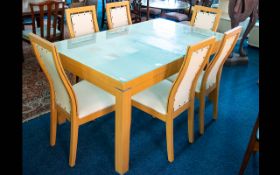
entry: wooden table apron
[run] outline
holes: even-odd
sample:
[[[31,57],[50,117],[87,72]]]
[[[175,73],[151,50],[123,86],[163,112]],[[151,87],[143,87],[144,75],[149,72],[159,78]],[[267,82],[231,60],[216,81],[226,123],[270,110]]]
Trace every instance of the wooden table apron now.
[[[106,75],[70,58],[66,56],[61,53],[59,53],[64,68],[69,71],[83,79],[88,81],[92,83],[106,91],[112,94],[116,97],[115,122],[115,168],[118,173],[123,174],[128,171],[129,167],[129,156],[130,138],[131,116],[131,96],[157,83],[178,72],[183,61],[183,58],[179,58],[172,62],[168,64],[162,66],[127,82],[121,82],[114,79]],[[216,41],[216,49],[212,50],[214,54],[220,45],[220,41]]]

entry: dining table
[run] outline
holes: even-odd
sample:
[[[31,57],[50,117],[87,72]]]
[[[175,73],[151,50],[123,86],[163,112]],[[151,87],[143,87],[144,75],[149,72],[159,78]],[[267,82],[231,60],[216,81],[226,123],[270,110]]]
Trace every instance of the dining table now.
[[[95,85],[111,94],[115,96],[116,101],[115,108],[115,170],[120,174],[125,174],[129,169],[130,149],[131,111],[131,97],[135,94],[148,88],[163,80],[179,71],[188,47],[193,44],[196,44],[212,36],[216,37],[215,47],[212,51],[214,54],[219,48],[223,34],[204,29],[199,28],[178,23],[160,18],[104,31],[98,32],[56,42],[55,45],[58,51],[64,69]]]

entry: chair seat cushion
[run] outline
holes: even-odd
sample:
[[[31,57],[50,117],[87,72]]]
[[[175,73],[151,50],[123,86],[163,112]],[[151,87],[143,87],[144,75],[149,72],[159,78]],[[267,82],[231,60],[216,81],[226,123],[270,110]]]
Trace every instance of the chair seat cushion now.
[[[33,32],[32,31],[32,29],[26,29],[22,31],[22,37],[27,40],[29,40],[29,33]],[[40,28],[36,28],[36,35],[37,35],[41,36]],[[44,37],[48,36],[47,35],[47,28],[48,27],[44,26]],[[56,36],[60,36],[60,32],[61,33],[57,28],[56,30]],[[53,28],[51,28],[51,36],[53,32]]]
[[[160,15],[161,14],[161,10],[159,9],[153,8],[149,8],[150,14],[153,15]],[[141,13],[147,13],[147,8],[145,7],[146,8],[141,8]]]
[[[132,101],[133,100],[139,103],[156,111],[162,114],[166,114],[167,112],[167,104],[170,91],[173,83],[167,80],[163,80],[157,84],[137,94],[132,97]]]
[[[169,13],[165,13],[164,16],[165,18],[175,20],[181,22],[179,21],[184,21],[188,20],[188,15],[182,13],[174,12],[167,12]]]
[[[78,114],[78,118],[82,118],[90,114],[106,108],[111,106],[115,104],[115,98],[114,96],[99,88],[91,83],[87,81],[83,80],[78,83],[74,85],[73,84],[73,88],[77,98]]]

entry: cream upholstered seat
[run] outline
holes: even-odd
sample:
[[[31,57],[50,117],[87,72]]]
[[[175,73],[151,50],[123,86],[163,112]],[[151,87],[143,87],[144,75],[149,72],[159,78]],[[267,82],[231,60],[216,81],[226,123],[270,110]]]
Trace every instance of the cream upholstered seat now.
[[[115,105],[115,97],[92,84],[86,81],[82,81],[72,86],[69,81],[64,71],[56,48],[54,44],[32,33],[29,36],[35,55],[42,69],[46,76],[50,86],[51,108],[50,137],[50,142],[51,146],[54,146],[56,141],[56,132],[57,122],[62,123],[67,119],[71,122],[70,151],[69,160],[69,164],[72,168],[75,164],[78,138],[78,132],[79,126],[90,121],[114,111]]]
[[[109,107],[115,104],[115,98],[114,96],[95,86],[87,81],[83,80],[78,83],[74,85],[73,84],[73,89],[76,95],[77,102],[78,108],[78,117],[81,118],[85,117],[91,114],[92,113],[97,112],[107,107]]]
[[[205,66],[208,60],[215,41],[214,36],[195,45],[190,46],[185,56],[184,61],[180,70],[177,78],[173,84],[169,80],[164,80],[153,86],[139,93],[135,94],[132,98],[132,105],[141,110],[148,113],[153,116],[158,118],[166,123],[166,135],[167,147],[168,159],[170,163],[174,160],[173,131],[173,119],[180,115],[184,110],[188,109],[188,130],[189,142],[193,144],[194,138],[194,133],[193,129],[194,125],[194,100],[195,90],[197,79],[204,66]]]
[[[117,2],[107,3],[106,6],[106,12],[108,24],[108,28],[111,29],[132,24],[130,10],[130,6],[129,1],[120,1],[122,2]]]
[[[171,82],[167,80],[163,80],[163,81],[157,84],[146,90],[142,91],[142,92],[137,94],[132,97],[133,100],[138,102],[144,105],[144,106],[148,106],[155,110],[163,115],[167,114],[167,110],[168,98],[170,91],[172,87],[172,82]]]
[[[99,29],[97,21],[96,13],[96,9],[94,5],[90,6],[85,6],[81,7],[71,8],[65,10],[66,15],[66,19],[68,28],[70,35],[71,38],[96,32],[99,32]]]

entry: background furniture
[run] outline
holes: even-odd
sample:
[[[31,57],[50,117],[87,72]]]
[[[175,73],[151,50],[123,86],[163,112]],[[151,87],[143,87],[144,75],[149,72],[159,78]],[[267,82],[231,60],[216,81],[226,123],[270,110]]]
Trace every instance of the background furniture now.
[[[28,34],[32,32],[46,39],[51,42],[64,39],[64,12],[65,2],[60,1],[48,0],[50,1],[46,1],[37,3],[29,3],[32,20],[32,30],[28,29],[24,29],[22,33],[22,36],[25,41],[29,41],[29,39]]]
[[[254,154],[259,151],[259,116],[258,116],[256,121],[252,132],[250,138],[245,154],[240,168],[239,175],[243,175],[244,172],[246,168],[249,161],[251,155],[252,155],[253,152]]]

